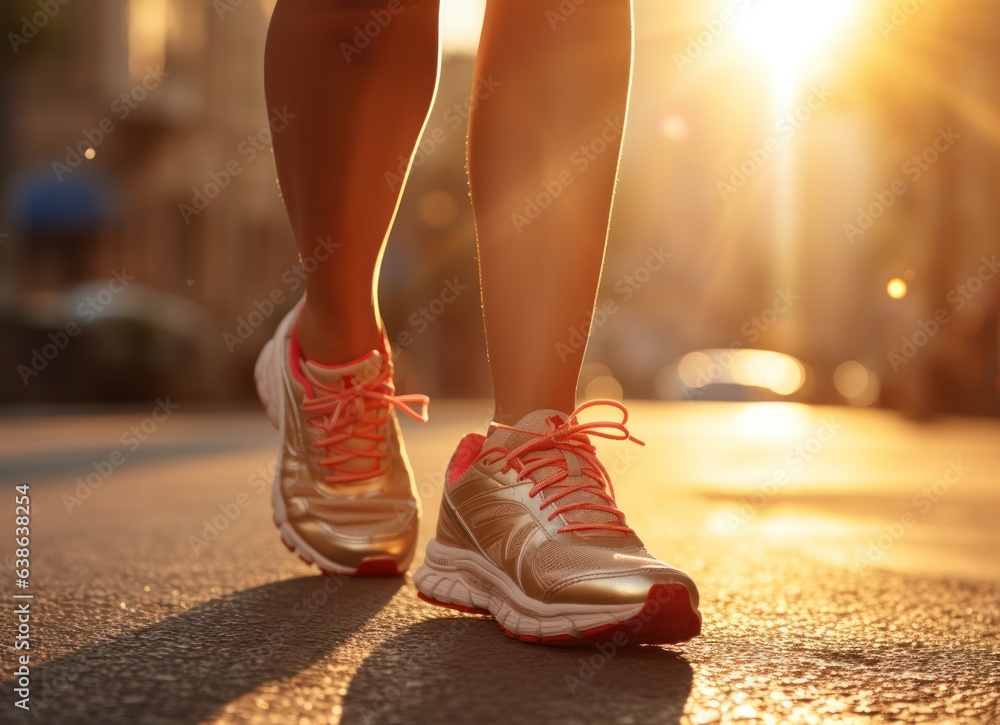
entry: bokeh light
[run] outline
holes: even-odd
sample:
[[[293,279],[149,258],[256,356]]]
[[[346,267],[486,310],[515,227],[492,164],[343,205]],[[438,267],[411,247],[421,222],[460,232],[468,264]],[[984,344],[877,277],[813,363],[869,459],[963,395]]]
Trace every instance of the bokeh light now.
[[[731,384],[768,389],[781,396],[789,396],[799,390],[806,381],[806,369],[800,361],[789,355],[772,351],[744,349],[739,350],[718,349],[688,353],[678,362],[678,373],[682,382],[690,388],[696,389],[715,384]]]
[[[427,192],[421,197],[419,211],[421,220],[430,227],[441,228],[449,226],[456,218],[458,207],[454,197],[448,191],[436,189]]]
[[[587,400],[602,399],[609,399],[619,401],[623,401],[623,389],[619,381],[611,375],[601,375],[591,380],[586,386],[584,392],[584,397]]]
[[[888,283],[886,289],[889,296],[894,299],[901,299],[905,297],[908,291],[908,285],[903,279],[897,278],[893,278]]]
[[[859,362],[851,360],[845,362],[838,366],[834,374],[834,383],[837,390],[851,405],[866,406],[876,402],[881,391],[881,385],[877,376],[874,372]]]
[[[795,404],[774,402],[753,403],[742,406],[732,420],[733,426],[739,435],[751,438],[791,438],[801,437],[807,429],[809,418],[805,408]]]
[[[687,137],[689,132],[689,126],[687,120],[682,116],[675,114],[671,114],[664,117],[660,124],[660,132],[668,139],[674,141],[681,141]]]

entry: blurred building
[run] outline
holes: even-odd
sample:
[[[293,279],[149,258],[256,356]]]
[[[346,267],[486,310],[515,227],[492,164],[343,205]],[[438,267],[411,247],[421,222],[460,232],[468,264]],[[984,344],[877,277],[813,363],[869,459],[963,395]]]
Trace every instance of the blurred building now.
[[[43,350],[51,333],[76,320],[84,329],[67,349],[24,385],[20,374],[3,397],[36,401],[147,395],[160,387],[199,397],[229,396],[242,387],[234,382],[226,349],[215,343],[218,326],[240,309],[241,296],[264,286],[269,272],[288,260],[287,233],[274,189],[273,169],[262,133],[267,126],[259,68],[265,25],[262,3],[207,3],[191,0],[103,0],[93,3],[60,5],[44,26],[36,27],[37,4],[22,2],[5,8],[6,27],[22,25],[27,42],[17,49],[8,81],[11,102],[5,104],[9,165],[5,166],[6,225],[11,235],[2,248],[5,325],[24,333],[24,343],[7,348],[5,369],[26,363],[28,350]],[[129,286],[110,302],[80,316],[72,292],[89,281],[96,292],[117,272],[130,278]],[[72,187],[94,207],[59,224],[45,224],[67,204],[58,197]],[[185,215],[181,205],[195,206],[198,196],[213,196],[208,206]]]
[[[1000,138],[995,5],[930,0],[903,17],[890,1],[861,5],[831,51],[834,73],[803,78],[797,95],[777,101],[777,64],[758,63],[744,43],[751,5],[741,1],[702,4],[638,1],[636,74],[612,234],[583,390],[602,394],[699,400],[717,396],[885,405],[920,416],[938,411],[998,414],[998,280],[981,276],[982,261],[1000,253],[997,148]],[[276,190],[267,123],[261,69],[270,0],[107,0],[59,5],[56,14],[36,24],[37,1],[9,0],[0,11],[4,32],[25,39],[0,57],[0,156],[4,204],[0,212],[0,257],[1,401],[132,400],[168,391],[194,399],[249,398],[253,356],[297,294],[294,243]],[[455,396],[489,394],[477,283],[473,227],[464,169],[464,125],[473,70],[469,54],[447,54],[439,96],[390,243],[381,280],[383,312],[398,353],[401,388]],[[803,379],[792,395],[762,386],[690,389],[680,381],[677,364],[694,351],[756,349],[787,353],[802,362]],[[774,58],[794,33],[775,20],[757,28]],[[108,304],[86,307],[123,271],[135,278]],[[83,330],[64,349],[57,344],[74,320]],[[447,284],[463,289],[452,304],[440,303]],[[469,18],[445,17],[467,28]],[[941,309],[949,320],[932,326]]]
[[[4,28],[27,28],[12,61],[4,54],[3,158],[4,230],[10,230],[0,245],[3,272],[0,311],[4,333],[3,369],[21,374],[4,375],[0,395],[6,401],[44,401],[129,399],[165,390],[199,399],[249,396],[252,360],[282,315],[301,294],[294,243],[276,188],[267,117],[283,111],[264,107],[262,57],[268,16],[274,1],[102,0],[62,6],[42,27],[34,28],[35,3],[22,2],[4,7]],[[414,310],[442,293],[436,280],[460,276],[467,285],[475,284],[474,239],[464,180],[464,132],[452,133],[415,174],[414,186],[431,186],[408,197],[386,265],[384,300],[391,327],[405,332],[411,312],[395,299],[405,293]],[[447,369],[468,356],[477,338],[463,332],[478,329],[478,294],[469,294],[445,317],[404,347],[400,373],[433,392],[485,393],[485,353],[478,373],[456,379]],[[447,61],[441,107],[463,102],[471,80],[471,59],[459,57]],[[135,280],[98,313],[77,314],[78,301],[123,270]],[[405,361],[415,354],[430,357],[429,374],[416,377]],[[54,342],[75,321],[83,329],[64,350]],[[421,249],[418,268],[408,260]]]
[[[998,349],[1000,282],[984,263],[1000,254],[997,145],[1000,121],[995,35],[1000,9],[981,3],[946,4],[930,0],[915,14],[889,2],[856,4],[855,16],[829,52],[831,73],[802,76],[796,95],[782,105],[772,75],[790,72],[780,64],[784,44],[795,51],[796,29],[773,17],[765,29],[763,64],[747,52],[743,27],[782,3],[638,4],[636,82],[602,298],[619,302],[630,293],[615,320],[596,331],[591,352],[620,380],[627,395],[702,399],[706,392],[655,383],[676,378],[676,362],[691,350],[759,348],[789,353],[802,360],[808,374],[795,396],[776,395],[765,389],[765,398],[884,405],[918,415],[947,411],[994,415],[1000,412]],[[661,244],[674,255],[646,284],[629,293],[628,275],[643,264],[648,246]],[[861,366],[867,379],[838,389],[835,380]],[[902,299],[889,297],[889,281],[905,281]],[[948,319],[935,330],[932,319],[940,313]]]

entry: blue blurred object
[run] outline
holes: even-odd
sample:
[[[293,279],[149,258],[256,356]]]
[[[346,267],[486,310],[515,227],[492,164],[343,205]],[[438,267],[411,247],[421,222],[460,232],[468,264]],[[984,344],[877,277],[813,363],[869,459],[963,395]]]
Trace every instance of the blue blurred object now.
[[[117,200],[106,182],[93,174],[77,172],[60,180],[56,179],[51,170],[40,170],[25,174],[13,181],[8,198],[8,206],[12,220],[28,236],[35,234],[49,235],[78,232],[95,229],[115,220],[118,215]]]

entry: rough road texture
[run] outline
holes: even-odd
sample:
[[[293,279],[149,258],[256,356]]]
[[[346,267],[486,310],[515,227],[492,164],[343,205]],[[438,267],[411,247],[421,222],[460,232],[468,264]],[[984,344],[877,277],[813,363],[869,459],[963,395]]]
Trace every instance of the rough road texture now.
[[[1000,722],[1000,529],[1000,424],[957,420],[922,427],[877,411],[707,404],[635,404],[631,428],[648,446],[614,443],[600,447],[614,475],[620,504],[653,552],[691,572],[702,588],[704,636],[686,645],[667,648],[545,648],[508,641],[491,621],[425,605],[407,580],[339,580],[320,577],[284,550],[272,525],[265,485],[276,437],[256,410],[223,416],[179,410],[157,426],[136,449],[121,437],[153,410],[110,416],[0,421],[0,454],[5,482],[0,503],[0,557],[13,556],[13,484],[32,484],[32,717],[13,708],[13,606],[3,606],[2,722],[105,723],[286,722],[298,723],[551,722],[579,723],[911,721]],[[425,538],[433,532],[443,468],[460,434],[486,421],[486,404],[434,402],[431,425],[405,429],[422,496]],[[77,483],[118,448],[125,458],[99,486],[80,489]],[[14,581],[5,565],[2,591],[10,604]]]

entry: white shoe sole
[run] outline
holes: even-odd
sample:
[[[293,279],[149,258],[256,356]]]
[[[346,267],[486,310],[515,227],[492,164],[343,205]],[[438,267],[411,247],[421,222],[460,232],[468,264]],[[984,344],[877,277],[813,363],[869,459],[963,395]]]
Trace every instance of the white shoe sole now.
[[[693,606],[688,590],[681,582],[657,584],[652,587],[644,603],[616,606],[549,604],[530,598],[502,571],[483,556],[474,551],[443,545],[433,538],[428,545],[424,563],[415,574],[414,580],[422,599],[431,603],[467,612],[493,615],[508,637],[527,642],[546,644],[609,641],[633,644],[672,644],[692,638],[700,632],[701,616]]]

